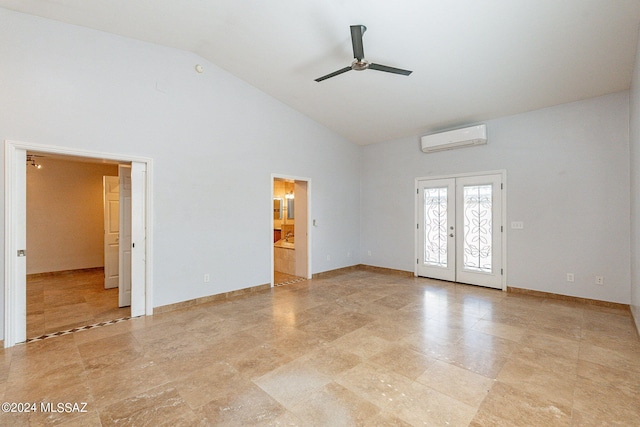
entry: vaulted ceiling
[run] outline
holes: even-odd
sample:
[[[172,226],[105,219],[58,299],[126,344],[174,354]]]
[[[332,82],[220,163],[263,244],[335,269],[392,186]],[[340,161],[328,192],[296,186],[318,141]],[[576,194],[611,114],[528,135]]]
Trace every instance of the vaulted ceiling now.
[[[303,0],[0,0],[1,7],[185,50],[192,51],[356,143],[367,144],[425,133],[629,89],[633,69],[640,18],[640,0]],[[369,61],[414,71],[409,77],[372,70],[348,72],[319,83],[313,79],[350,65],[353,55],[349,26],[365,24],[364,51]]]

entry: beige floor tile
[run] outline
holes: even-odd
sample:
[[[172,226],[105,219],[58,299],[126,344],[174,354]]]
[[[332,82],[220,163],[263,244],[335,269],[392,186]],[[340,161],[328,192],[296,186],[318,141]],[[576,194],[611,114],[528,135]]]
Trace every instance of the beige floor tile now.
[[[562,372],[568,374],[575,374],[578,365],[578,361],[577,357],[565,356],[560,354],[560,352],[552,352],[546,349],[542,349],[538,347],[533,347],[523,346],[514,350],[509,359],[511,361],[516,360],[523,363],[526,363],[533,367],[554,372]]]
[[[360,427],[409,427],[412,425],[395,416],[397,415],[391,414],[380,413],[368,418],[363,422],[354,424]]]
[[[294,360],[252,381],[270,395],[286,408],[290,410],[305,396],[324,387],[326,385],[331,382],[331,378],[315,369],[315,367],[307,365],[301,360]]]
[[[478,320],[474,317],[468,324],[462,315],[452,314],[453,315],[441,316],[435,319],[428,319],[421,323],[416,330],[417,334],[410,335],[420,335],[425,341],[432,342],[437,342],[443,344],[457,343],[467,330],[477,323]]]
[[[569,319],[565,321],[560,318],[556,320],[545,317],[541,317],[540,319],[534,319],[529,322],[528,326],[540,333],[564,339],[579,341],[582,335],[581,320],[575,319]]]
[[[82,363],[82,359],[72,335],[67,335],[56,338],[35,342],[24,345],[19,345],[10,349],[11,357],[11,363],[8,376],[8,380],[17,380],[29,377],[39,377],[45,375],[51,370],[55,370],[65,366],[78,363]]]
[[[125,331],[124,333],[107,337],[92,341],[82,343],[77,346],[81,356],[86,359],[92,358],[107,354],[114,353],[126,350],[141,350],[142,346],[131,333]]]
[[[251,350],[243,353],[237,357],[232,358],[229,363],[239,371],[245,378],[252,379],[263,375],[289,362],[292,358],[278,350],[269,344],[263,344]]]
[[[290,409],[300,420],[305,420],[305,424],[311,426],[345,426],[366,425],[369,418],[378,414],[380,410],[377,406],[364,399],[347,389],[338,384],[332,382],[328,384],[321,389],[314,391],[306,395]]]
[[[393,343],[377,336],[370,334],[366,328],[361,328],[352,332],[351,332],[332,342],[330,345],[343,350],[351,352],[365,359],[392,347]]]
[[[291,333],[282,338],[269,342],[274,348],[291,358],[297,358],[318,348],[326,343],[324,340],[318,337],[296,329]]]
[[[125,398],[129,398],[161,385],[168,383],[170,379],[165,372],[152,360],[144,356],[130,360],[124,357],[122,363],[112,364],[101,369],[90,377],[87,382],[94,397],[97,407],[101,410],[106,407]]]
[[[337,381],[343,386],[351,390],[361,397],[370,401],[383,410],[396,415],[404,421],[414,425],[425,423],[429,425],[468,425],[477,410],[472,407],[438,392],[435,390],[378,366],[366,363],[362,363],[338,377]]]
[[[417,378],[417,381],[444,394],[468,405],[477,408],[482,402],[493,385],[494,380],[456,366],[440,361],[436,361],[430,368]]]
[[[472,329],[480,332],[516,342],[520,341],[524,335],[526,331],[525,327],[515,326],[499,322],[495,322],[490,320],[480,319],[472,328]]]
[[[563,406],[551,401],[537,397],[519,389],[498,381],[493,386],[478,410],[474,421],[474,425],[492,425],[491,422],[501,420],[506,421],[497,423],[502,425],[525,426],[569,426],[571,422],[571,406]]]
[[[612,384],[603,385],[600,381],[596,381],[587,378],[581,377],[578,382],[575,392],[574,399],[574,408],[584,415],[591,415],[597,419],[607,420],[612,425],[637,425],[640,421],[640,393],[636,392],[632,393],[628,393],[629,389],[622,389]]]
[[[143,323],[140,322],[141,319],[133,319],[131,320],[117,323],[101,327],[84,330],[77,332],[72,335],[76,344],[79,345],[93,341],[95,341],[114,336],[126,333],[131,333],[138,328],[143,327]],[[140,342],[138,338],[135,339]]]
[[[578,340],[570,339],[547,334],[539,330],[534,328],[530,328],[529,332],[521,339],[520,344],[523,346],[544,350],[550,353],[563,357],[573,359],[577,358],[580,348],[580,344]]]
[[[234,426],[261,425],[272,425],[285,419],[286,409],[266,392],[252,383],[248,382],[240,384],[224,396],[213,400],[197,410],[200,418],[206,420],[207,425]]]
[[[593,345],[586,343],[582,343],[580,347],[579,359],[582,360],[625,371],[630,371],[636,373],[640,373],[640,358],[637,352],[630,350],[626,351],[614,350]]]
[[[443,341],[428,334],[421,332],[412,334],[402,339],[401,342],[407,345],[413,350],[421,353],[433,358],[449,362],[455,360],[459,350],[460,344],[456,343],[459,338],[449,342]]]
[[[385,350],[369,358],[368,361],[377,364],[406,377],[412,380],[417,378],[430,368],[436,359],[411,349],[409,345],[405,344],[394,344],[387,350]]]
[[[590,380],[590,385],[599,385],[602,387],[613,387],[631,398],[640,398],[640,372],[628,370],[623,370],[608,366],[581,360],[578,364],[577,373],[577,378],[579,381],[586,380]]]
[[[630,328],[623,331],[619,330],[615,331],[597,331],[583,330],[582,334],[581,343],[588,344],[617,351],[626,352],[637,354],[640,350],[640,342],[634,338],[636,338],[636,332]]]
[[[96,410],[89,410],[85,413],[75,414],[67,414],[59,420],[59,424],[55,425],[62,427],[102,427],[102,425],[99,414]]]
[[[44,314],[45,316],[45,333],[61,331],[77,326],[92,324],[94,319],[93,314],[88,304],[84,302],[77,304],[49,308],[45,308]]]
[[[320,347],[298,359],[298,363],[303,363],[312,366],[319,372],[328,376],[333,376],[341,373],[355,366],[362,361],[361,357],[351,352],[345,350],[339,347],[331,346],[326,346]]]
[[[115,352],[113,352],[89,358],[83,359],[84,368],[89,378],[99,378],[103,376],[111,370],[125,370],[131,367],[128,365],[136,366],[135,364],[139,363],[152,362],[140,349],[131,348]]]
[[[489,378],[496,378],[502,368],[509,358],[509,354],[503,354],[493,351],[487,351],[474,347],[463,345],[458,345],[450,360],[445,360],[452,364]]]
[[[560,370],[544,369],[528,363],[519,359],[513,359],[508,361],[498,375],[497,380],[503,383],[508,384],[531,395],[541,399],[546,399],[550,401],[557,402],[563,406],[570,407],[573,405],[573,400],[577,377],[575,371],[570,370],[566,371]]]
[[[507,324],[516,327],[524,328],[526,329],[532,321],[530,316],[526,309],[518,307],[512,308],[505,304],[495,307],[492,311],[481,318],[485,320],[503,324]]]
[[[103,426],[138,425],[194,426],[199,425],[204,426],[208,424],[193,412],[180,397],[175,388],[167,387],[157,387],[134,396],[114,403],[102,410],[100,416]]]
[[[0,425],[185,425],[380,426],[435,425],[464,426],[637,425],[640,418],[640,342],[628,311],[507,293],[484,288],[360,270],[355,270],[199,305],[0,350],[0,394],[4,401],[86,401],[88,413],[0,414]],[[51,276],[29,279],[28,330],[41,334],[54,323],[63,326],[85,315],[93,320],[122,313],[102,290],[100,271],[56,273],[57,288],[48,288]]]
[[[191,408],[196,409],[216,399],[221,399],[238,387],[244,384],[248,384],[249,380],[245,378],[232,366],[225,362],[215,362],[202,367],[200,364],[198,369],[192,370],[191,374],[172,381],[171,384],[176,388],[183,399]],[[173,377],[169,372],[166,376]]]
[[[377,320],[363,327],[368,334],[378,337],[387,341],[397,341],[410,334],[419,331],[420,329],[419,325],[411,325],[404,322],[402,324],[394,322],[390,322],[388,318],[381,320]]]
[[[518,343],[515,341],[499,337],[499,336],[478,331],[472,329],[464,332],[459,341],[463,345],[487,352],[501,355],[508,356],[518,347]]]

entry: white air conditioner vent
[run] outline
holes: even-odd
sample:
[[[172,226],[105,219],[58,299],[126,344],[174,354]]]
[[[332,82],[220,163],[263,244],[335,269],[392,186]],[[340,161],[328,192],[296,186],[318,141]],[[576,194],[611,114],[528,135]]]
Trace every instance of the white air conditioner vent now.
[[[421,150],[426,153],[470,146],[487,144],[486,124],[473,126],[424,136],[421,139]]]

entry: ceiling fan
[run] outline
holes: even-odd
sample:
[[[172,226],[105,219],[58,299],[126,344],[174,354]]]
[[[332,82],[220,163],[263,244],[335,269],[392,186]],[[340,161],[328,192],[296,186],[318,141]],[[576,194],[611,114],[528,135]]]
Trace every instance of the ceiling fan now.
[[[367,28],[363,25],[350,25],[354,59],[351,65],[321,77],[315,79],[316,82],[320,82],[329,78],[333,77],[351,70],[360,71],[370,69],[408,76],[413,72],[411,71],[392,67],[369,62],[364,57],[364,53],[362,37]]]

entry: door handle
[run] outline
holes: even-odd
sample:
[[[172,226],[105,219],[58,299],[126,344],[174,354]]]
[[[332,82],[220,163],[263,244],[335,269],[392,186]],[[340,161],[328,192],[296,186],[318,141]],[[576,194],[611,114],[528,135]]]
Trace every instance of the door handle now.
[[[454,234],[452,233],[448,235],[451,237],[454,237]]]

